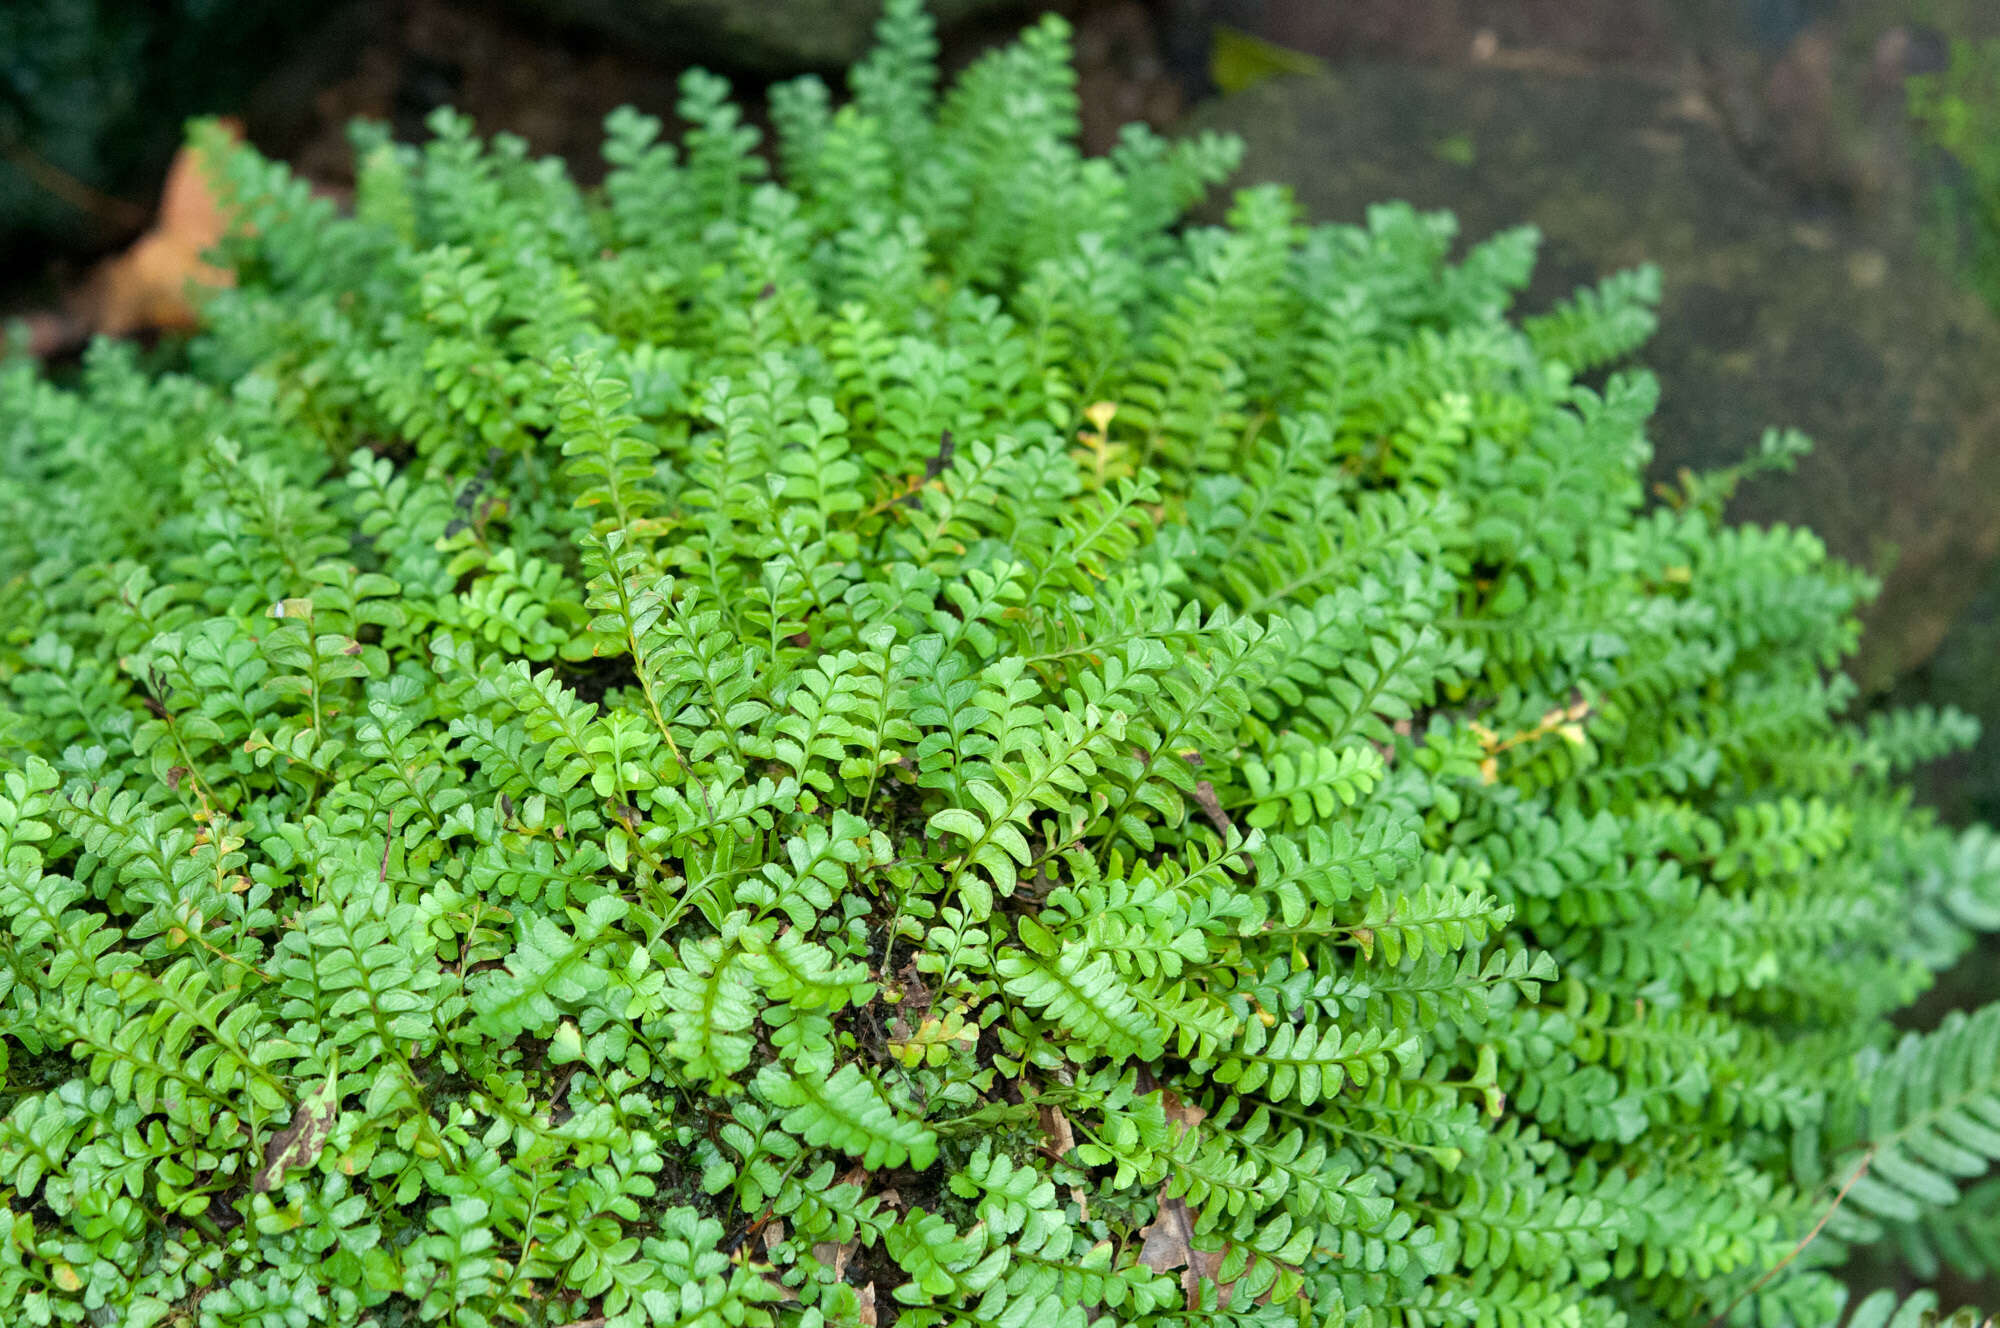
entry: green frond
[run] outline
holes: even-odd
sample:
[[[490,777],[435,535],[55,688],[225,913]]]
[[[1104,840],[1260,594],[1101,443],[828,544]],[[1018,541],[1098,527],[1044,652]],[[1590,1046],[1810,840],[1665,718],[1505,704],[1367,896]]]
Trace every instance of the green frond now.
[[[1654,377],[1619,365],[1654,325],[1660,274],[1642,267],[1521,318],[1539,237],[1528,226],[1465,240],[1450,215],[1385,203],[1353,225],[1310,225],[1283,186],[1253,185],[1188,218],[1242,157],[1233,139],[1126,129],[1108,154],[1084,154],[1070,26],[1049,17],[947,81],[926,7],[892,0],[843,96],[815,76],[774,87],[765,118],[700,70],[679,82],[679,134],[629,108],[608,116],[601,186],[442,110],[421,148],[357,129],[354,207],[343,211],[212,124],[194,128],[234,228],[178,369],[104,341],[58,386],[16,356],[0,373],[0,1304],[33,1325],[840,1325],[1338,1324],[1354,1328],[1837,1324],[1843,1263],[1868,1241],[1924,1274],[1994,1270],[2000,1026],[1991,1007],[1902,1035],[1894,1018],[2000,920],[2000,841],[1913,807],[1903,773],[1976,737],[1964,716],[1922,709],[1871,716],[1840,669],[1876,585],[1805,530],[1726,523],[1740,481],[1796,462],[1805,438],[1778,427],[1740,463],[1649,491]],[[1846,1310],[1856,1325],[1925,1322],[1923,1297]]]

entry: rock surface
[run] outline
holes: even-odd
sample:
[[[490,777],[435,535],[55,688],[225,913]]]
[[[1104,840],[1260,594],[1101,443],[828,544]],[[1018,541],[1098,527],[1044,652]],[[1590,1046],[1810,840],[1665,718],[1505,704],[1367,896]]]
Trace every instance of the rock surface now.
[[[1936,174],[1913,141],[1905,109],[1905,79],[1942,67],[1952,38],[2000,37],[2000,7],[1991,0],[1340,0],[1172,0],[1201,20],[1227,23],[1274,42],[1338,64],[1358,60],[1453,66],[1488,64],[1550,74],[1593,70],[1686,78],[1715,106],[1736,152],[1758,172],[1792,193],[1851,211],[1870,225],[1907,239]]]
[[[636,45],[665,56],[685,56],[737,68],[784,72],[813,68],[836,69],[853,61],[869,49],[873,26],[881,11],[881,0],[507,0],[514,7],[567,26],[586,28],[616,43]],[[941,24],[956,23],[979,13],[1025,8],[1021,0],[931,0],[930,8]]]
[[[1513,70],[1347,65],[1330,78],[1277,80],[1203,108],[1193,125],[1241,133],[1249,146],[1242,178],[1289,180],[1316,219],[1358,221],[1369,203],[1394,197],[1459,214],[1462,235],[1475,238],[1526,220],[1547,237],[1531,308],[1606,273],[1648,260],[1661,265],[1666,285],[1659,334],[1640,356],[1662,378],[1663,402],[1652,431],[1660,476],[1736,461],[1769,425],[1797,426],[1818,444],[1796,475],[1752,482],[1731,509],[1737,519],[1811,524],[1840,555],[1888,575],[1854,672],[1871,693],[1930,656],[2000,548],[2000,327],[1986,308],[1914,254],[1880,247],[1834,210],[1806,211],[1743,163],[1707,101],[1679,80],[1597,72],[1555,76]]]

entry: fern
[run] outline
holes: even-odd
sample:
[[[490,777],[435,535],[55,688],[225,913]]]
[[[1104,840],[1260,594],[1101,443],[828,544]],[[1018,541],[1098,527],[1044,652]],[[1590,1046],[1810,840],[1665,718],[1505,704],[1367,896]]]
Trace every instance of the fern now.
[[[1835,1271],[1864,1242],[1904,1252],[1922,1271],[1991,1269],[2000,1051],[1991,1009],[1898,1038],[1891,1019],[2000,918],[1994,836],[1941,829],[1897,781],[1975,736],[1963,716],[1919,711],[1860,722],[1838,667],[1872,586],[1803,531],[1724,524],[1733,485],[1800,452],[1793,433],[1651,507],[1641,481],[1654,380],[1617,364],[1651,328],[1658,276],[1643,269],[1515,321],[1537,237],[1518,228],[1455,251],[1451,218],[1383,205],[1357,226],[1308,226],[1282,188],[1241,191],[1216,226],[1182,218],[1237,162],[1236,144],[1130,132],[1102,159],[1079,154],[1067,26],[1051,18],[942,86],[930,19],[896,0],[844,103],[816,79],[775,88],[767,121],[699,72],[681,84],[679,141],[635,111],[610,116],[600,189],[444,113],[421,150],[361,130],[351,215],[202,126],[239,227],[218,255],[237,271],[175,372],[99,346],[69,388],[0,368],[0,1122],[0,1294],[25,1322],[171,1324],[980,1324],[1798,1324],[1919,1322],[1931,1302],[1847,1304]]]

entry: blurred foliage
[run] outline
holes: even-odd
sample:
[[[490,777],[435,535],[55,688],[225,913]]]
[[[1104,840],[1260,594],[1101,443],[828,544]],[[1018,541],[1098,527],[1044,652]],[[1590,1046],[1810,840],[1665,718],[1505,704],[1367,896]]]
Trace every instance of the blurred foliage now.
[[[1948,68],[1909,80],[1911,108],[1927,138],[1950,156],[1952,170],[1935,192],[1934,232],[1946,257],[1995,308],[2000,310],[2000,39],[1981,41],[1953,41]]]
[[[1226,24],[1216,24],[1213,32],[1209,77],[1223,94],[1237,93],[1269,78],[1284,75],[1318,76],[1327,73],[1326,64],[1309,54],[1270,42]]]

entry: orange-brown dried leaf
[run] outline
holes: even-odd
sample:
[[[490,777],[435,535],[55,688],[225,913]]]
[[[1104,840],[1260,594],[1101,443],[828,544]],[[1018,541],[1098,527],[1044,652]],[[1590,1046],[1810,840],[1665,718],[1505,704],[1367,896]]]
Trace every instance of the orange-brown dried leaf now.
[[[196,326],[196,315],[188,294],[190,285],[222,287],[233,283],[233,273],[204,261],[203,254],[222,238],[228,221],[207,182],[205,165],[191,148],[182,147],[171,162],[163,188],[160,209],[154,225],[126,250],[99,266],[79,296],[76,314],[93,332],[117,337],[150,330],[186,330]],[[240,136],[240,127],[229,123],[231,134]]]

